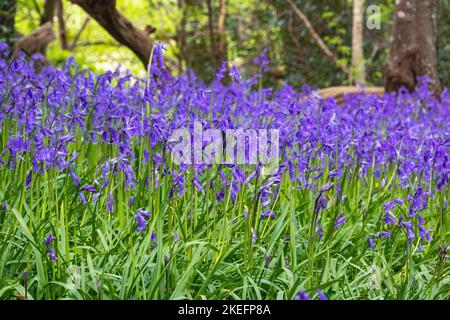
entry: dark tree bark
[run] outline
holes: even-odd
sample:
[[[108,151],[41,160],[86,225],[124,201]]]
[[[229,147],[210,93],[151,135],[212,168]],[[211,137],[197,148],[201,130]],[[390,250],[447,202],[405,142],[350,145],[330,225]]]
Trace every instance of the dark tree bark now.
[[[178,9],[182,11],[182,15],[181,20],[177,28],[177,36],[176,38],[177,44],[178,49],[179,47],[179,51],[176,55],[178,62],[178,72],[180,75],[183,71],[183,62],[186,58],[186,30],[188,11],[187,7],[184,0],[177,0]]]
[[[56,7],[57,17],[59,29],[59,36],[61,48],[64,50],[68,50],[68,46],[66,34],[66,30],[64,18],[63,13],[63,5],[62,0],[56,0]]]
[[[219,62],[217,59],[217,51],[215,37],[213,20],[213,16],[211,0],[206,0],[207,4],[208,14],[208,28],[210,37],[211,53],[212,60],[213,66],[213,70],[218,66]]]
[[[149,37],[149,33],[154,32],[155,28],[148,26],[145,31],[137,29],[131,22],[116,9],[116,0],[69,0],[73,3],[78,5],[102,26],[113,38],[133,51],[139,59],[144,65],[146,67],[148,63],[152,47],[152,43]]]
[[[40,25],[43,25],[48,22],[53,22],[55,8],[56,0],[46,0],[44,3],[44,8],[43,12],[41,16]]]
[[[220,0],[219,5],[217,25],[217,35],[214,21],[214,10],[211,0],[206,1],[207,6],[208,18],[208,27],[211,45],[211,56],[213,65],[213,69],[217,68],[222,62],[227,60],[227,48],[225,28],[225,23],[227,8],[225,0]]]
[[[220,35],[219,46],[219,53],[220,59],[224,60],[223,61],[227,60],[227,43],[226,32],[225,23],[226,25],[227,5],[226,0],[220,0],[219,7],[218,29],[219,37]]]
[[[394,23],[390,43],[390,55],[386,66],[385,79],[385,87],[387,91],[395,91],[404,85],[408,90],[412,91],[417,86],[417,77],[427,75],[429,76],[431,81],[430,85],[433,90],[440,91],[440,86],[437,69],[436,39],[437,19],[437,12],[438,0],[397,0],[394,13]]]
[[[15,40],[15,22],[16,4],[16,0],[1,0],[0,3],[0,42],[4,42],[10,46],[12,46]]]
[[[45,26],[49,23],[51,28],[53,27],[53,22],[56,4],[56,0],[45,0],[44,5],[43,11],[41,15],[40,26]],[[47,47],[49,42],[42,42],[31,45],[31,47],[39,47],[41,48],[39,52],[45,55]],[[27,36],[27,41],[31,41],[33,39],[36,41],[44,41],[50,38],[50,33],[47,32],[42,35],[49,37],[47,38],[42,38],[41,36],[35,37],[31,37]],[[44,32],[48,30],[44,28]],[[52,37],[50,41],[54,39],[54,37]],[[53,35],[53,29],[51,34]]]

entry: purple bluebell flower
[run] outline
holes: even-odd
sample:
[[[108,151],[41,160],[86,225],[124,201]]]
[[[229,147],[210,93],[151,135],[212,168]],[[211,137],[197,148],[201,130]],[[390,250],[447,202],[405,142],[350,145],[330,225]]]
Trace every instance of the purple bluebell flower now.
[[[387,202],[383,204],[385,212],[389,212],[394,209],[394,207],[398,204],[402,204],[404,203],[403,199],[394,199],[392,200]]]
[[[81,190],[86,191],[93,193],[97,192],[96,191],[96,188],[92,185],[87,185],[83,187],[82,186]]]
[[[320,241],[323,237],[323,228],[319,226],[320,227],[316,227],[316,230],[315,230],[318,236],[318,238]]]
[[[336,230],[346,223],[347,219],[347,216],[343,216],[343,215],[341,212],[337,217],[335,222],[334,229]]]
[[[241,78],[241,76],[238,69],[237,70],[236,66],[232,65],[230,73],[231,76],[236,83],[239,83]]]
[[[228,63],[227,62],[223,62],[220,67],[220,68],[216,74],[216,79],[219,81],[225,78],[225,76],[227,72],[228,67]]]
[[[322,290],[317,290],[318,297],[318,301],[319,300],[323,301],[328,300],[328,297],[324,294]]]
[[[424,226],[425,220],[419,215],[417,215],[418,220],[419,220],[418,224],[419,230],[419,235],[422,241],[426,241],[429,242],[432,240],[431,236],[429,232]]]
[[[372,238],[368,237],[370,238],[367,238],[368,243],[369,245],[369,249],[372,250],[374,249],[375,245],[375,243]]]
[[[387,231],[380,232],[375,234],[374,237],[376,238],[380,238],[382,237],[390,239],[389,238],[391,237],[391,233],[388,229]]]
[[[32,171],[30,171],[26,178],[26,180],[25,187],[28,188],[30,187],[30,184],[32,180]]]
[[[225,197],[225,195],[224,191],[219,191],[221,192],[217,192],[216,195],[216,200],[220,202],[223,202]]]
[[[144,231],[146,227],[148,222],[147,220],[150,219],[151,215],[150,216],[150,211],[143,210],[139,208],[135,216],[135,220],[137,225],[137,230],[138,232],[142,232]]]
[[[408,243],[410,243],[414,240],[415,236],[414,230],[411,222],[401,222],[401,226],[405,228],[407,231],[407,235]]]
[[[327,201],[325,196],[324,195],[320,195],[317,199],[316,203],[315,204],[314,213],[317,214],[321,211],[326,209],[327,205]]]
[[[194,176],[193,180],[192,178],[192,183],[193,183],[197,190],[198,191],[202,191],[203,189],[202,183],[201,183],[200,179],[196,176]]]
[[[395,217],[392,216],[390,212],[386,212],[385,216],[385,220],[384,223],[389,225],[390,224],[395,224],[396,222],[396,221]]]
[[[262,217],[269,217],[273,219],[277,218],[276,217],[276,214],[272,211],[270,210],[268,210],[263,212],[259,215]]]
[[[48,254],[50,259],[56,262],[57,260],[56,252],[53,248],[49,248],[48,250]]]
[[[266,252],[264,255],[265,266],[268,267],[270,263],[271,258],[270,257]]]
[[[129,203],[129,207],[132,207],[134,205],[136,197],[135,196],[131,196],[133,197],[130,197],[129,201],[128,205]]]
[[[333,188],[334,184],[332,182],[328,182],[326,183],[320,188],[319,192],[322,192],[320,193],[328,191]]]
[[[69,165],[68,169],[69,175],[70,175],[75,186],[78,187],[81,182],[81,178],[77,176],[71,167]]]
[[[166,44],[162,42],[158,42],[154,44],[153,54],[154,54],[155,63],[152,62],[153,65],[160,67],[158,68],[163,68],[164,66],[163,51],[167,51],[167,44]]]
[[[108,212],[111,213],[114,211],[114,198],[112,194],[110,192],[108,195],[107,202]]]
[[[44,242],[46,246],[50,246],[52,242],[56,239],[50,232],[46,237],[45,236]]]
[[[411,217],[415,215],[415,213],[424,209],[427,207],[427,193],[420,187],[418,187],[414,195],[411,200],[411,203],[409,211],[409,216]]]
[[[295,300],[311,300],[310,296],[306,293],[307,292],[303,290],[301,291],[300,291],[298,295],[295,298]]]
[[[270,69],[268,67],[269,63],[269,59],[267,57],[267,53],[268,51],[266,47],[261,54],[260,55],[260,56],[254,59],[253,60],[254,63],[260,65],[265,72],[266,72]]]
[[[155,248],[156,244],[156,239],[157,237],[155,233],[153,232],[152,231],[151,238],[151,250],[153,250]]]
[[[78,194],[84,206],[85,205],[87,204],[87,201],[83,193],[81,192],[78,193]]]

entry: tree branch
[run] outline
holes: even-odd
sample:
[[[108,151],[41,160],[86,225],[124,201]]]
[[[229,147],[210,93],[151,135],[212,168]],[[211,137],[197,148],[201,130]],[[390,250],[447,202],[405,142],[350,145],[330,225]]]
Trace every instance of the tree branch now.
[[[146,68],[148,63],[152,46],[152,43],[148,36],[148,32],[138,29],[132,24],[130,20],[121,14],[116,8],[116,0],[69,0],[73,3],[78,5],[102,26],[115,40],[124,45],[133,51]]]
[[[46,23],[39,27],[28,35],[18,40],[14,47],[14,51],[24,50],[30,54],[41,52],[45,49],[49,42],[55,39],[56,37],[53,30],[51,21]]]
[[[287,0],[287,1],[292,9],[299,19],[303,22],[311,36],[315,39],[319,46],[325,54],[327,56],[336,63],[336,64],[344,73],[349,74],[349,71],[347,67],[342,65],[339,65],[337,60],[338,60],[336,56],[327,46],[321,38],[310,22],[308,18],[305,15],[295,4],[292,0]]]
[[[71,44],[69,48],[70,52],[71,51],[76,47],[82,33],[87,26],[91,18],[88,16],[87,16],[84,21],[81,27],[75,36],[74,39]]]
[[[63,50],[67,50],[68,48],[66,33],[65,23],[63,15],[63,7],[62,0],[56,0],[56,5],[57,17],[59,29],[59,35],[61,47]]]

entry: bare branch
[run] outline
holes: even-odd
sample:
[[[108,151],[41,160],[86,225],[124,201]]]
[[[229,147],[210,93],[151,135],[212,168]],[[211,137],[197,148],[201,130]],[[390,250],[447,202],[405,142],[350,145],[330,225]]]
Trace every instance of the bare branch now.
[[[91,18],[88,16],[87,16],[84,21],[81,27],[75,36],[73,41],[69,48],[70,52],[71,51],[76,47],[80,37],[82,33],[87,26]]]
[[[308,18],[306,16],[292,1],[293,0],[287,0],[287,1],[291,7],[294,12],[302,22],[303,22],[311,36],[315,39],[319,46],[325,54],[327,56],[336,63],[336,64],[344,73],[349,74],[348,68],[344,65],[340,65],[338,62],[337,56],[330,50],[321,38],[310,22]]]
[[[48,44],[50,42],[56,38],[56,36],[54,33],[51,22],[47,22],[28,35],[18,40],[14,47],[14,51],[24,50],[30,54],[41,52]]]
[[[152,46],[152,42],[150,40],[146,31],[137,29],[130,20],[120,13],[117,9],[115,0],[70,0],[70,2],[78,5],[102,26],[114,39],[134,52],[146,68],[149,59]]]

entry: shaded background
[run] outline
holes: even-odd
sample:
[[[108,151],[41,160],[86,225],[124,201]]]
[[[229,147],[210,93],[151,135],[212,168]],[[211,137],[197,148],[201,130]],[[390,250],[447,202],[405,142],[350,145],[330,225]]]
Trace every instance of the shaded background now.
[[[132,0],[118,0],[115,7],[138,28],[143,30],[149,24],[157,29],[150,36],[153,41],[159,40],[168,44],[166,63],[174,74],[191,69],[206,82],[210,82],[220,61],[228,60],[237,66],[245,76],[257,72],[252,61],[267,47],[270,64],[270,69],[265,78],[267,86],[285,81],[293,85],[309,84],[314,87],[325,87],[349,84],[348,77],[324,54],[303,24],[294,13],[286,0]],[[45,52],[49,63],[60,66],[71,53],[80,65],[96,72],[115,69],[119,64],[140,76],[145,74],[142,64],[130,50],[116,41],[78,6],[64,0],[61,16],[65,25],[65,35],[70,48],[64,50],[58,38],[52,41]],[[328,47],[335,53],[340,63],[347,65],[351,62],[352,26],[352,0],[294,0],[295,4],[304,12]],[[364,15],[364,36],[363,46],[366,65],[366,77],[368,85],[382,86],[384,63],[388,55],[394,0],[369,1],[365,2],[365,9],[370,5],[379,5],[381,12],[381,30],[370,30],[365,27],[367,15]],[[440,0],[439,6],[437,50],[439,76],[443,85],[448,87],[450,76],[450,44],[448,40],[450,36],[450,0]],[[15,22],[17,38],[30,33],[40,25],[44,9],[44,0],[17,0]],[[59,31],[55,12],[54,30],[57,36]],[[4,4],[9,0],[0,0]]]

